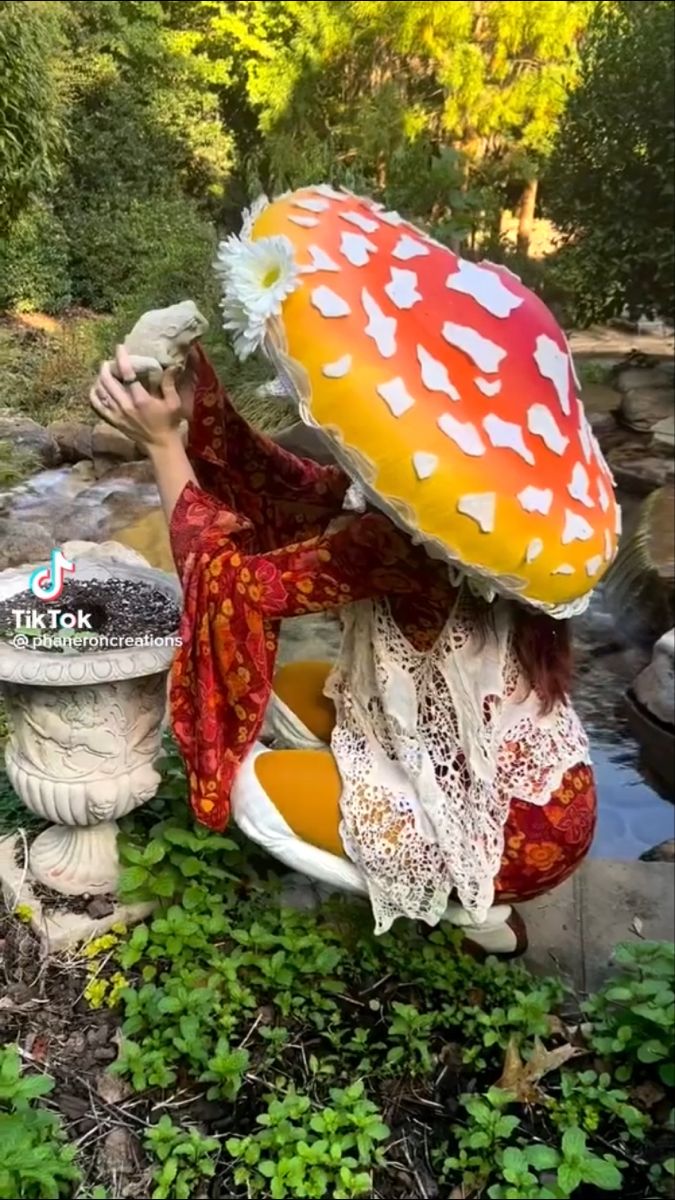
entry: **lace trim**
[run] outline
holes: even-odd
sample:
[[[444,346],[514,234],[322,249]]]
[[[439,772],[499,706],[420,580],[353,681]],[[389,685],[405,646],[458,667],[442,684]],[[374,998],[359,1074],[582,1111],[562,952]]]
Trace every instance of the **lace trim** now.
[[[343,614],[343,648],[326,688],[338,714],[331,744],[343,782],[341,832],[347,854],[366,877],[378,932],[385,932],[400,914],[437,924],[453,888],[476,923],[482,921],[494,898],[494,883],[504,849],[504,827],[513,798],[544,805],[570,766],[588,761],[588,743],[573,708],[561,705],[549,716],[541,717],[537,698],[525,688],[512,648],[508,606],[498,602],[494,605],[494,633],[477,637],[468,589],[462,590],[452,616],[431,652],[418,652],[398,629],[386,604],[367,601],[349,606]]]

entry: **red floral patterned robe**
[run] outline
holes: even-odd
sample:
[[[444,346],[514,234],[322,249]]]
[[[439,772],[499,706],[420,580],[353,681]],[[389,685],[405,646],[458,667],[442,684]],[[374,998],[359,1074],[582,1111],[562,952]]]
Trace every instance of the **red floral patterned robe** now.
[[[228,823],[230,793],[237,769],[259,736],[272,686],[280,623],[283,618],[331,610],[354,601],[387,596],[396,624],[419,650],[431,645],[445,624],[454,594],[445,568],[416,547],[383,515],[369,513],[344,519],[336,531],[326,531],[333,519],[345,516],[342,505],[349,481],[339,469],[299,459],[252,429],[234,410],[205,356],[200,352],[188,451],[199,485],[186,484],[169,523],[172,549],[184,590],[182,645],[175,660],[171,691],[172,727],[187,766],[191,805],[197,820],[219,831]],[[513,799],[505,833],[505,852],[495,889],[500,898],[524,899],[550,889],[568,875],[588,850],[595,822],[595,794],[591,770],[582,765],[569,771],[547,805],[540,807]]]

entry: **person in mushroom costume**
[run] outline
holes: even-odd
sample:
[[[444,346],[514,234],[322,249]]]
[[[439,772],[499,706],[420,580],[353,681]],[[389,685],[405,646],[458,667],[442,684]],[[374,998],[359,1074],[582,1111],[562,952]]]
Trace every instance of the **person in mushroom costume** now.
[[[400,916],[465,926],[470,941],[496,954],[522,951],[526,934],[512,904],[546,892],[568,877],[589,849],[595,822],[595,793],[587,740],[569,700],[569,617],[581,611],[616,554],[620,518],[607,465],[585,418],[566,338],[543,303],[504,267],[465,261],[399,216],[370,201],[321,185],[259,203],[246,216],[241,235],[221,242],[216,267],[222,283],[223,322],[242,358],[262,346],[306,422],[323,436],[339,467],[299,459],[256,432],[235,412],[201,348],[195,349],[179,392],[167,377],[162,400],[151,397],[137,380],[124,387],[104,367],[91,397],[100,414],[145,443],[154,463],[185,595],[182,641],[172,681],[172,725],[187,766],[191,804],[198,820],[220,831],[230,819],[285,864],[334,888],[369,895],[378,933]],[[344,636],[337,664],[295,663],[274,672],[280,619],[339,609]],[[176,428],[185,412],[191,421],[186,450]],[[130,362],[118,353],[118,375],[130,381]]]

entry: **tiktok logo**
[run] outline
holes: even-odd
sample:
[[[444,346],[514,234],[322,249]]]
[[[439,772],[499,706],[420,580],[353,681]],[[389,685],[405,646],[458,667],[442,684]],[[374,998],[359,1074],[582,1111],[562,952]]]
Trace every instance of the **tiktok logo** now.
[[[49,564],[37,568],[31,573],[29,581],[29,588],[37,598],[47,601],[58,599],[63,590],[66,575],[75,573],[75,564],[67,559],[58,547],[52,551]]]

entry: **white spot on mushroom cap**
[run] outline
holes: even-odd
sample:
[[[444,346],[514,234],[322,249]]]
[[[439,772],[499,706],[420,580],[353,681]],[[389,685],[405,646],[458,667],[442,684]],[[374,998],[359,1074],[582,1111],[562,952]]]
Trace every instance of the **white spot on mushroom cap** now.
[[[457,512],[474,520],[483,533],[490,533],[494,531],[496,504],[496,493],[465,494],[457,500]]]
[[[418,278],[414,271],[392,267],[390,282],[385,286],[384,291],[395,306],[403,311],[411,308],[423,298],[417,288]]]
[[[362,234],[345,231],[341,235],[340,249],[351,265],[358,267],[368,265],[371,254],[377,252],[377,246]]]
[[[347,193],[334,189],[331,185],[325,184],[321,184],[317,185],[314,185],[312,189],[313,191],[329,198],[335,199],[343,202],[347,200]]]
[[[398,418],[415,405],[414,399],[409,393],[402,378],[397,376],[391,380],[377,386],[377,393],[384,399],[393,415]]]
[[[293,205],[309,212],[320,213],[329,209],[329,205],[326,200],[306,198],[294,200]]]
[[[563,435],[558,426],[553,415],[544,404],[534,404],[528,410],[527,419],[528,429],[532,434],[541,438],[549,449],[558,455],[563,455],[569,443],[569,439]]]
[[[322,285],[311,291],[311,302],[325,318],[337,318],[349,315],[351,311],[349,304],[341,297],[331,289]]]
[[[622,533],[622,510],[620,506],[615,503],[615,533],[617,537],[620,537]]]
[[[587,463],[590,462],[592,450],[592,433],[583,408],[581,401],[577,399],[579,424],[578,429],[578,434],[580,443],[584,457]]]
[[[407,261],[416,257],[428,255],[430,252],[427,246],[407,234],[403,234],[400,238],[392,252],[393,256],[402,261]]]
[[[534,358],[541,375],[552,382],[556,390],[563,413],[568,416],[571,410],[570,399],[570,364],[568,355],[546,334],[537,336]]]
[[[479,457],[485,454],[485,447],[478,431],[474,425],[468,422],[461,422],[448,413],[443,413],[438,420],[438,425],[442,432],[457,444],[464,453],[473,457]]]
[[[316,227],[319,223],[318,219],[309,216],[305,217],[300,215],[290,214],[288,216],[289,221],[301,227],[308,228]]]
[[[604,556],[606,561],[611,561],[614,554],[614,545],[610,531],[607,528],[604,532],[604,546],[605,544]]]
[[[589,577],[592,577],[596,575],[600,569],[603,563],[603,559],[602,555],[597,555],[587,559],[585,566],[586,572]]]
[[[552,575],[563,575],[567,576],[575,574],[575,568],[569,564],[563,563],[553,570],[551,572]]]
[[[332,379],[338,379],[342,378],[348,373],[351,368],[352,362],[352,355],[346,354],[339,359],[332,363],[325,364],[322,368],[322,374],[326,377]]]
[[[311,258],[311,263],[300,268],[302,273],[311,273],[322,270],[333,272],[339,272],[342,268],[319,246],[312,244],[307,248]]]
[[[525,488],[518,494],[517,498],[522,508],[529,513],[538,513],[546,516],[550,511],[553,501],[553,489],[543,489],[530,485]]]
[[[373,233],[377,231],[379,227],[378,221],[374,220],[359,213],[351,210],[339,213],[341,217],[355,226],[365,233]]]
[[[544,548],[544,541],[540,538],[533,538],[530,542],[526,550],[525,557],[525,561],[529,564],[536,560],[541,554]]]
[[[610,501],[608,493],[602,480],[598,478],[596,485],[600,506],[603,512],[607,512],[610,505]]]
[[[563,545],[567,545],[575,541],[586,541],[591,539],[594,533],[593,528],[586,519],[578,514],[566,508],[565,513],[565,523],[561,539]]]
[[[504,420],[495,414],[489,413],[483,420],[482,424],[492,445],[496,448],[510,449],[521,456],[530,465],[535,465],[535,457],[524,441],[522,428],[517,424]]]
[[[567,489],[572,498],[576,500],[588,508],[594,508],[595,504],[590,494],[590,482],[588,474],[583,464],[577,462],[573,468],[572,477]]]
[[[447,395],[454,401],[459,401],[460,394],[449,378],[448,370],[444,364],[434,358],[422,345],[418,344],[416,350],[421,369],[421,376],[423,384],[428,390],[441,392]]]
[[[499,379],[490,381],[477,376],[474,381],[476,386],[481,393],[489,399],[500,393],[502,387],[502,383]]]
[[[365,287],[361,294],[362,304],[368,318],[368,323],[365,330],[366,335],[373,339],[379,351],[383,358],[391,358],[396,352],[396,336],[397,322],[395,318],[386,316]]]
[[[403,219],[400,214],[394,211],[378,211],[378,219],[391,226],[397,227],[403,223]]]
[[[579,377],[569,342],[565,334],[563,333],[563,338],[568,355],[574,381],[576,387],[580,392],[582,389],[582,383]]]
[[[456,272],[446,278],[446,288],[468,296],[475,300],[480,306],[494,316],[500,318],[507,318],[513,310],[521,305],[523,301],[522,297],[515,296],[505,285],[496,273],[478,264],[458,258]]]
[[[412,459],[414,469],[417,475],[418,479],[423,480],[430,477],[436,470],[438,465],[438,456],[427,452],[418,451],[413,454]]]
[[[457,324],[452,322],[445,322],[442,331],[443,338],[450,344],[468,355],[482,373],[493,374],[498,371],[501,361],[506,355],[507,351],[489,339],[484,337],[471,327]]]

